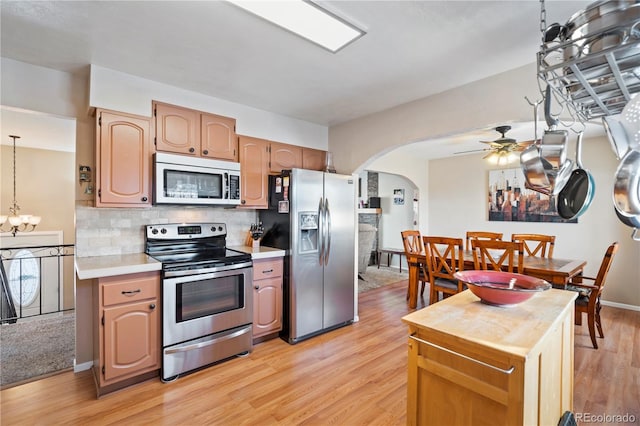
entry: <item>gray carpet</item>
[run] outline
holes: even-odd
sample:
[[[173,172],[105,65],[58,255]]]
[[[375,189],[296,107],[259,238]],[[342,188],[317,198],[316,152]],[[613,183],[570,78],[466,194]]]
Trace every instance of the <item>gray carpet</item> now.
[[[75,311],[21,320],[14,324],[4,324],[0,326],[0,386],[4,387],[13,384],[27,381],[59,371],[72,368],[75,355]]]
[[[393,283],[404,280],[408,280],[408,272],[404,268],[402,273],[399,273],[398,267],[393,267],[389,268],[381,265],[379,269],[375,264],[367,268],[364,274],[361,276],[365,280],[359,279],[358,282],[358,291],[359,293],[370,290]]]

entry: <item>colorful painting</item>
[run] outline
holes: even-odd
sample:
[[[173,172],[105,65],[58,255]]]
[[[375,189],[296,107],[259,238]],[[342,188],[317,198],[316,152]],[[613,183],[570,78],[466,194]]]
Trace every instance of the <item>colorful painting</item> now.
[[[565,220],[556,213],[556,197],[548,196],[524,187],[525,177],[520,167],[512,169],[496,170],[489,171],[488,208],[489,221],[509,221],[577,223],[577,218],[572,220]]]

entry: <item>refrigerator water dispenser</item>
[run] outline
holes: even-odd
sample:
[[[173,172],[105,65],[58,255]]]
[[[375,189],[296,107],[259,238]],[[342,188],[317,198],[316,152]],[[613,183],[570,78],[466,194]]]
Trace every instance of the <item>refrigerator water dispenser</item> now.
[[[300,253],[304,253],[317,252],[318,248],[318,212],[300,212],[299,215],[299,234],[300,247],[299,249]]]

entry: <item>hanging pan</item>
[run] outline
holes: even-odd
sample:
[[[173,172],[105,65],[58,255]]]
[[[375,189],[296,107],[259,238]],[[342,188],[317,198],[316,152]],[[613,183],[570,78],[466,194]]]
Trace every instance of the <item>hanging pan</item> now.
[[[630,227],[634,228],[631,236],[634,241],[640,241],[640,235],[637,234],[640,229],[640,215],[636,216],[628,216],[621,214],[616,208],[615,210],[616,214],[619,220],[626,225]]]
[[[576,163],[578,167],[570,173],[572,174],[562,189],[558,194],[556,207],[559,215],[566,220],[571,220],[578,217],[587,210],[593,199],[595,192],[595,183],[593,177],[587,170],[583,168],[581,160],[582,146],[582,139],[583,133],[579,132],[576,146]]]
[[[616,171],[614,184],[613,195],[614,204],[618,212],[627,216],[635,216],[640,215],[640,151],[633,149],[627,152],[622,159]]]

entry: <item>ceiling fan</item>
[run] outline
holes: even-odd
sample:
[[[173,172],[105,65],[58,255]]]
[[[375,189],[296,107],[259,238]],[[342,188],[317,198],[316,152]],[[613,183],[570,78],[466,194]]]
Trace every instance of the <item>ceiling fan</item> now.
[[[495,130],[501,134],[501,137],[493,141],[480,141],[481,143],[488,144],[489,148],[456,152],[454,154],[489,151],[489,153],[482,158],[499,164],[503,162],[507,163],[516,159],[517,157],[516,152],[522,151],[533,142],[533,140],[522,142],[518,142],[514,139],[505,136],[507,132],[511,129],[511,126],[506,125],[496,127]]]

